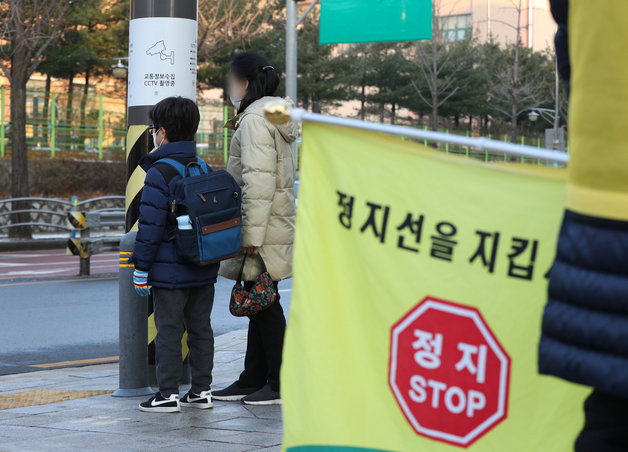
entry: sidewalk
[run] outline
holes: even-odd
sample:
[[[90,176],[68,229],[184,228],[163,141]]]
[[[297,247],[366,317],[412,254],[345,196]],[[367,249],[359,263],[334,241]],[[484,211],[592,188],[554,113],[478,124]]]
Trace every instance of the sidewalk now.
[[[0,376],[0,400],[9,394],[25,392],[24,396],[49,400],[53,397],[84,397],[55,403],[0,410],[0,451],[148,451],[157,450],[180,451],[219,451],[230,452],[253,451],[279,451],[282,439],[281,406],[249,407],[236,402],[214,402],[214,408],[209,410],[183,409],[181,413],[171,414],[143,413],[136,406],[146,398],[115,398],[108,394],[86,397],[87,391],[112,391],[118,388],[118,363],[42,371],[14,375]],[[239,330],[217,337],[215,359],[213,389],[221,388],[233,382],[242,370],[246,341],[246,330]],[[188,387],[181,387],[181,394],[185,393]],[[61,393],[62,389],[73,392]]]

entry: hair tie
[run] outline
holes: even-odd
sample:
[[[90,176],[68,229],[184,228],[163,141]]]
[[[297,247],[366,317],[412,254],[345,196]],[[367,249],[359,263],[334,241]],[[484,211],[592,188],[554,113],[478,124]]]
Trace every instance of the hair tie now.
[[[269,65],[265,66],[263,66],[262,69],[264,71],[268,69],[270,69],[274,70],[274,67]]]

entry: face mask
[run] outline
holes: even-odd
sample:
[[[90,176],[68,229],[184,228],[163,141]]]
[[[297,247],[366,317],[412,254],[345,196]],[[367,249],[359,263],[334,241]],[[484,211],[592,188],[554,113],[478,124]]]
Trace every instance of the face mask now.
[[[155,132],[152,134],[153,140],[154,148],[157,148],[161,146],[161,144],[163,144],[164,139],[163,137],[160,144],[157,143],[157,132]]]
[[[229,97],[231,104],[237,109],[235,110],[240,110],[241,105],[242,101],[246,94],[246,90],[244,86],[239,83],[241,82],[233,82],[229,84],[228,91]]]
[[[240,104],[241,106],[242,99],[236,99],[231,93],[230,95],[230,101],[234,107],[238,110],[240,109]]]

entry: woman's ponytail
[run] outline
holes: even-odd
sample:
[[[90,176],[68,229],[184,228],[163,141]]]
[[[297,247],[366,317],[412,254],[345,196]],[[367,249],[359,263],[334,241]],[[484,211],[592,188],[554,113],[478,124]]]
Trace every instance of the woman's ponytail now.
[[[264,73],[264,79],[263,90],[265,96],[271,96],[275,95],[275,93],[280,83],[280,78],[276,71],[274,67],[270,65],[262,66],[262,70]]]

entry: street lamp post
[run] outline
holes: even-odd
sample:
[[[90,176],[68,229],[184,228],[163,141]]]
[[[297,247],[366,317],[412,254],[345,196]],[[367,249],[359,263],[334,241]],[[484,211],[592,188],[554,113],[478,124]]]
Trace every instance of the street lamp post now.
[[[560,116],[559,118],[560,110],[559,98],[560,90],[558,69],[556,57],[555,59],[555,104],[554,109],[541,108],[537,107],[531,108],[528,117],[530,121],[535,122],[542,112],[553,113],[553,149],[558,150],[560,143],[558,133]]]
[[[297,105],[297,12],[298,14],[296,0],[287,0],[286,9],[286,57],[286,96],[292,99],[295,105]]]
[[[307,16],[318,2],[318,0],[313,0],[303,15],[299,19],[298,14],[297,3],[304,0],[287,0],[286,7],[286,96],[291,98],[296,107],[297,104],[297,51],[298,47],[297,36],[297,26],[303,22]]]
[[[528,118],[531,122],[536,122],[540,116],[544,113],[553,113],[553,144],[552,148],[555,150],[558,150],[560,146],[560,142],[558,133],[559,129],[559,113],[558,109],[553,109],[534,107],[529,109]]]

